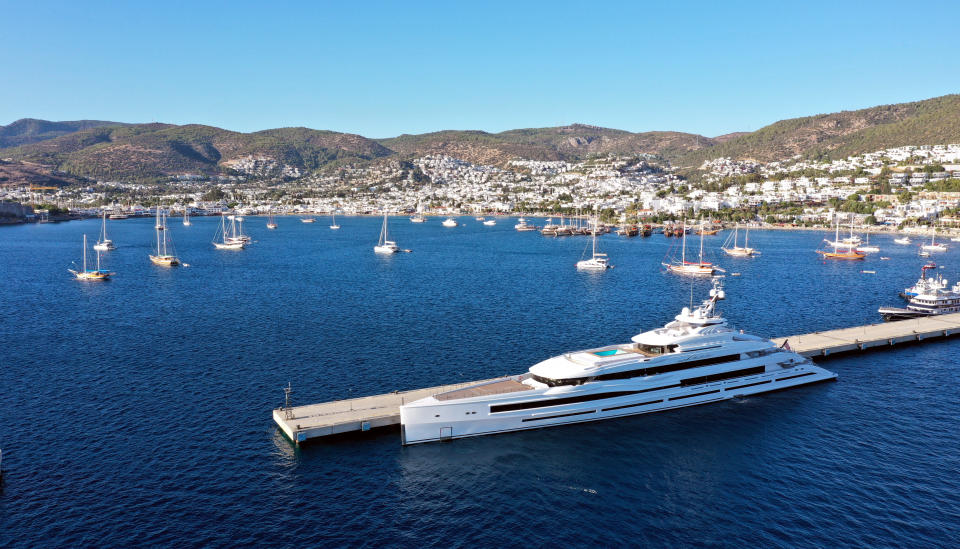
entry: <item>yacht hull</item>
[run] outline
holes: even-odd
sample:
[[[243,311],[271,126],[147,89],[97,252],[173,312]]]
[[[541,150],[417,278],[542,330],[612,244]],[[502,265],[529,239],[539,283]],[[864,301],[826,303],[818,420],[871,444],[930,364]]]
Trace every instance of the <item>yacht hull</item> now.
[[[400,407],[402,442],[407,445],[571,424],[665,411],[791,388],[818,382],[836,380],[836,374],[807,362],[796,367],[704,384],[652,391],[636,388],[642,386],[633,384],[610,386],[593,392],[637,390],[636,394],[591,400],[587,402],[504,412],[490,412],[494,407],[517,399],[441,401],[427,399]],[[563,396],[581,393],[572,391]]]

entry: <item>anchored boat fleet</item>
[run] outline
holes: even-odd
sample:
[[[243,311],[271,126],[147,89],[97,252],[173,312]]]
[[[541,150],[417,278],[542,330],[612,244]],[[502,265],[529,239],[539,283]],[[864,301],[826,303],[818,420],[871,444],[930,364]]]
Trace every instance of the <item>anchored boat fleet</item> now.
[[[814,364],[808,359],[767,339],[733,330],[717,310],[717,302],[725,298],[721,277],[715,277],[709,299],[693,310],[685,307],[674,319],[663,327],[638,334],[629,343],[571,352],[548,359],[533,366],[525,374],[473,385],[435,395],[403,405],[400,410],[402,440],[405,445],[599,420],[675,409],[836,379],[837,375]]]

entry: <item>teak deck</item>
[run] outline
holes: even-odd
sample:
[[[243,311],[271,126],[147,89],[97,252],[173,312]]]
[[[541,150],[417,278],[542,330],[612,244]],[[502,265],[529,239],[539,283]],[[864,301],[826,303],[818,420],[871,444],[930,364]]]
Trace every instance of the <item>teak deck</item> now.
[[[273,419],[289,439],[298,443],[314,438],[399,424],[400,420],[399,407],[405,403],[436,395],[443,400],[527,390],[514,376],[356,398],[273,410]],[[787,343],[792,350],[804,356],[814,358],[831,356],[835,354],[889,347],[902,343],[949,337],[960,333],[960,313],[923,318],[882,323],[772,339],[779,345]],[[466,388],[476,384],[485,384],[480,387]]]

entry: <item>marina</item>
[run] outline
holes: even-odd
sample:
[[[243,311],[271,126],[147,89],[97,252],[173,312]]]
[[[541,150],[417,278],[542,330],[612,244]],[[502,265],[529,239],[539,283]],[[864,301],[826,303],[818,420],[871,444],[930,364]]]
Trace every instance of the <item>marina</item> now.
[[[480,384],[512,381],[517,376],[511,376],[467,383],[440,386],[301,406],[283,407],[273,410],[273,420],[289,440],[298,444],[311,439],[333,435],[400,425],[400,406],[420,399]],[[891,348],[897,345],[946,338],[960,334],[960,313],[932,317],[875,324],[771,339],[779,346],[787,345],[797,354],[812,358],[823,358],[844,353]]]

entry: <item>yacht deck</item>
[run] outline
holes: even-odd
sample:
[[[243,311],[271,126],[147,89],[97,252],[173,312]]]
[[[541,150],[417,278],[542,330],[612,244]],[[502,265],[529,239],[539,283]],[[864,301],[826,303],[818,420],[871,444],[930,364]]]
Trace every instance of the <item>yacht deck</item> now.
[[[531,390],[534,388],[524,384],[512,378],[509,378],[484,384],[471,386],[435,395],[435,398],[440,401],[456,400],[475,397]]]

